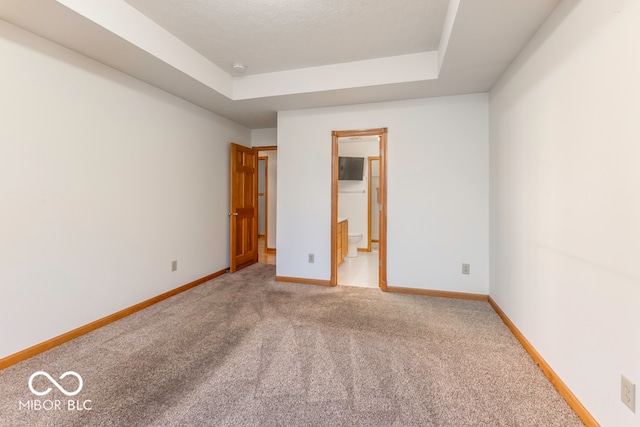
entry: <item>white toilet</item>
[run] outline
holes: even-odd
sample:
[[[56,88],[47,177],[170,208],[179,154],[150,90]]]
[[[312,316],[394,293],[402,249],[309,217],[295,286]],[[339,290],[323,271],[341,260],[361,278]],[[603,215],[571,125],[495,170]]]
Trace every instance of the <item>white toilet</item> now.
[[[361,241],[363,237],[363,233],[348,233],[348,252],[346,256],[346,257],[350,258],[354,258],[358,256],[358,250],[357,246],[360,241]]]

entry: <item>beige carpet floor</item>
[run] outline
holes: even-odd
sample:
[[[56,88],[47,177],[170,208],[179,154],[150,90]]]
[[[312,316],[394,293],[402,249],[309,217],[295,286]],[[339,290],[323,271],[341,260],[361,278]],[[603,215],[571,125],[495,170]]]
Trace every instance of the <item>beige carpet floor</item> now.
[[[230,273],[0,372],[0,426],[534,426],[576,426],[583,425],[487,303],[482,302],[385,293],[375,289],[348,287],[331,288],[274,282],[275,266],[255,265],[230,276]],[[37,371],[48,372],[60,385],[60,389],[43,375],[37,375],[30,384],[38,394],[51,387],[49,394],[37,397],[29,389],[29,378]],[[67,370],[80,374],[84,387],[74,397],[63,394],[78,389],[79,381],[72,375],[59,379]],[[52,409],[35,409],[35,402]]]

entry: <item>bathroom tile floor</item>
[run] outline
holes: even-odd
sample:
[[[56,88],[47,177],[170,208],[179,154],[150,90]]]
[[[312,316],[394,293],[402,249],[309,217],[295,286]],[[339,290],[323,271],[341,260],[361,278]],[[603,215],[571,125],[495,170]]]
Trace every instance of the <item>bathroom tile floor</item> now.
[[[378,288],[378,266],[379,254],[376,250],[371,252],[358,252],[358,257],[354,258],[350,258],[346,257],[338,269],[338,285],[363,287]]]

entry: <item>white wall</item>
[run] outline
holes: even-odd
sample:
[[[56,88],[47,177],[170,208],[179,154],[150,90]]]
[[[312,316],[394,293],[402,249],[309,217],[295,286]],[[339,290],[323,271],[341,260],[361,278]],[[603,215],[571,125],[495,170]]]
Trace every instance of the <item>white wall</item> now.
[[[265,128],[263,129],[255,129],[251,130],[251,145],[253,148],[260,147],[273,146],[277,146],[277,128]]]
[[[372,157],[379,156],[379,141],[357,141],[353,142],[340,138],[338,145],[338,150],[339,156],[354,157],[364,157],[363,181],[338,181],[338,216],[348,218],[348,233],[359,233],[363,234],[363,238],[358,244],[358,248],[368,248],[368,189],[368,157]]]
[[[640,130],[638,123],[640,108],[640,60],[637,54],[640,40],[640,1],[563,1],[491,92],[491,295],[602,426],[640,426],[640,409],[634,414],[620,402],[620,375],[624,374],[640,385],[640,275],[637,270],[640,259]]]
[[[472,95],[341,107],[280,112],[278,116],[278,145],[279,149],[278,198],[277,275],[330,280],[331,202],[331,131],[388,127],[388,285],[487,294],[488,288],[488,94]],[[461,275],[462,262],[471,263],[471,276]],[[315,264],[307,263],[307,253],[315,253]]]
[[[249,144],[249,130],[100,64],[0,21],[0,94],[0,198],[2,202],[0,228],[0,358],[13,353],[229,266],[228,241],[228,141]],[[178,272],[171,273],[171,260],[178,260]]]

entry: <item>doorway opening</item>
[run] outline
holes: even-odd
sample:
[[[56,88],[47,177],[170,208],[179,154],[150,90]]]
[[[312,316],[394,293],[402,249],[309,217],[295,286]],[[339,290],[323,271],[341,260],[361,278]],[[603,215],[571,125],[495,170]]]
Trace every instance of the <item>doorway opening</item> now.
[[[367,184],[368,188],[368,243],[367,248],[368,252],[379,250],[379,226],[380,222],[379,207],[381,203],[380,200],[380,156],[368,157],[368,167],[367,172],[368,180]]]
[[[260,156],[258,158],[258,235],[259,238],[265,238],[267,231],[266,226],[268,213],[266,209],[268,200],[268,191],[267,187],[268,183],[268,157]]]
[[[377,268],[377,284],[383,291],[387,291],[386,262],[387,258],[386,237],[386,177],[387,127],[379,129],[332,131],[332,163],[331,248],[331,285],[345,284],[339,276],[340,265],[344,274],[348,265],[357,264],[360,268]],[[366,154],[358,154],[358,144],[366,141],[375,141],[374,150]],[[366,163],[367,169],[366,174],[362,166],[355,166],[356,173],[345,171],[347,163],[362,164]],[[375,175],[377,175],[377,187],[371,185]],[[377,252],[372,249],[372,243],[377,243]],[[377,230],[377,239],[371,236]],[[356,261],[361,251],[362,259]]]
[[[255,147],[258,157],[258,182],[257,186],[258,206],[258,262],[265,264],[276,264],[276,231],[275,233],[277,211],[276,206],[277,162],[277,146],[269,146],[267,147]]]

